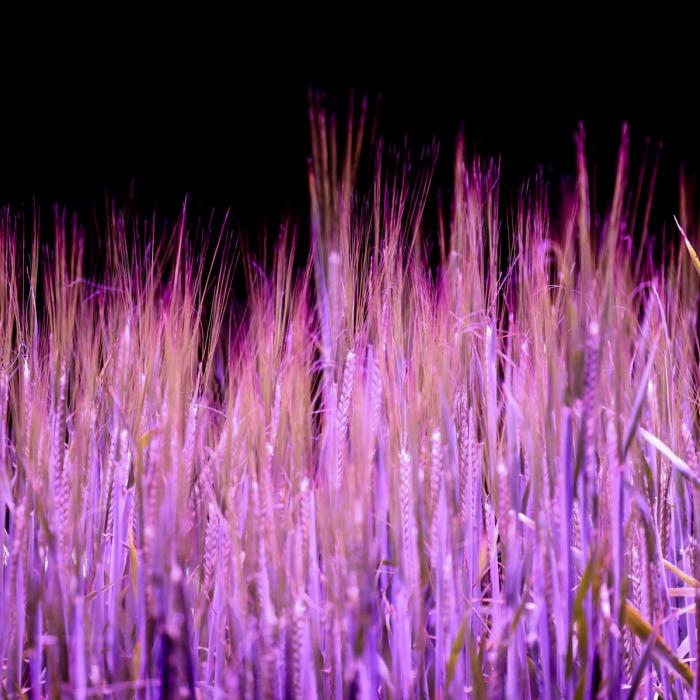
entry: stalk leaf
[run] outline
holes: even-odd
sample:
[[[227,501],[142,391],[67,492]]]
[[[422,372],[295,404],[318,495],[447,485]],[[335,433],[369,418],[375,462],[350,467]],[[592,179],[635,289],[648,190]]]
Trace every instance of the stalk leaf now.
[[[648,382],[652,371],[656,352],[660,336],[660,331],[657,331],[651,347],[635,398],[631,418],[626,430],[622,448],[621,461],[624,461],[631,444],[639,422],[645,398],[646,398]]]
[[[448,690],[453,679],[456,666],[460,654],[464,646],[467,627],[467,617],[463,618],[456,636],[452,644],[447,667],[447,673],[446,686]]]
[[[653,627],[629,601],[624,602],[624,620],[630,630],[644,642],[651,638],[654,642],[652,652],[657,658],[665,663],[683,678],[691,689],[694,681],[694,674],[691,668],[677,657],[662,638],[658,635]]]
[[[630,689],[628,697],[632,698],[636,697],[636,693],[643,678],[644,670],[648,664],[651,657],[656,639],[656,634],[649,637],[631,680]]]
[[[700,582],[692,576],[686,573],[676,566],[664,558],[663,563],[665,568],[669,571],[675,575],[689,586],[695,588],[700,588]]]
[[[477,651],[472,634],[470,629],[467,637],[472,679],[472,693],[475,700],[486,700],[487,696],[486,687],[484,681],[481,664],[481,660]]]
[[[662,453],[667,458],[680,474],[693,483],[696,487],[700,486],[700,478],[692,471],[687,463],[679,457],[664,443],[658,438],[640,426],[639,430],[642,437],[658,451]]]

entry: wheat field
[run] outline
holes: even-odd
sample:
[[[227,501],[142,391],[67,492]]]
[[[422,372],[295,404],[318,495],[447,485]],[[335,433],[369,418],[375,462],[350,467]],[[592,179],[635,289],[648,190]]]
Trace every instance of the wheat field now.
[[[349,117],[346,131],[312,99],[309,246],[288,225],[270,239],[271,264],[241,250],[224,226],[194,246],[186,206],[167,236],[155,236],[156,225],[113,208],[104,223],[103,272],[91,278],[81,228],[59,213],[47,248],[9,209],[0,216],[0,643],[2,697],[53,698],[596,698],[696,698],[700,580],[698,426],[698,211],[682,178],[677,211],[661,212],[668,242],[659,256],[650,215],[656,171],[630,170],[628,129],[623,128],[613,188],[592,207],[583,129],[572,148],[573,179],[554,197],[540,176],[503,193],[498,163],[467,156],[461,139],[455,155],[452,201],[426,222],[432,163],[368,144],[366,110]],[[245,303],[232,301],[233,277],[245,279]],[[362,160],[371,164],[369,186],[359,185]]]

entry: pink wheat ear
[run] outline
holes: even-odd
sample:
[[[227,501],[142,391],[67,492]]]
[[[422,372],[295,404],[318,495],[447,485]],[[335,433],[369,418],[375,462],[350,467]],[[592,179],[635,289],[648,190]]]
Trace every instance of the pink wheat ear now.
[[[343,474],[346,458],[346,445],[349,420],[354,381],[355,369],[355,353],[351,349],[347,354],[345,361],[341,391],[338,401],[336,437],[338,453],[337,458],[336,488],[340,489],[342,485]]]
[[[438,557],[439,521],[439,510],[443,493],[443,451],[441,434],[438,428],[432,432],[430,440],[431,447],[430,476],[431,519],[430,532],[429,548],[428,552],[433,569],[437,569],[439,565]]]
[[[414,508],[412,463],[410,455],[406,450],[402,450],[399,456],[400,468],[400,499],[403,554],[405,581],[410,594],[413,598],[414,606],[418,603],[417,599],[419,594],[419,579],[420,575],[416,544],[416,524]]]

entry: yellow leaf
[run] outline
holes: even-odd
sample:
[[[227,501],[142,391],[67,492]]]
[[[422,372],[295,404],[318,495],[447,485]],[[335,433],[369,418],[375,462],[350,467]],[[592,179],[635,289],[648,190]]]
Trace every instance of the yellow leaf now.
[[[479,557],[478,570],[480,573],[480,579],[486,573],[488,569],[490,564],[488,554],[488,543],[485,536],[482,541],[482,545],[479,552]]]
[[[137,563],[138,565],[137,552],[133,537],[133,532],[130,528],[128,538],[128,543],[130,558],[131,566],[132,582],[134,593],[136,593],[137,585]]]
[[[700,260],[695,250],[689,240],[685,232],[674,215],[674,220],[679,230],[682,235],[687,249],[689,253],[694,266],[700,276]]]
[[[691,688],[694,681],[694,674],[690,667],[676,656],[670,648],[653,627],[631,603],[625,600],[624,607],[624,614],[625,622],[630,630],[637,636],[645,642],[651,635],[655,636],[654,646],[652,653],[665,662],[684,679]]]
[[[143,449],[150,443],[157,432],[157,429],[152,429],[139,437],[138,442],[139,446]]]
[[[141,646],[139,641],[137,641],[134,648],[133,653],[132,676],[134,681],[138,681],[138,675],[139,671],[141,650]]]
[[[689,586],[696,588],[700,588],[700,581],[691,576],[680,569],[667,560],[665,558],[663,561],[665,568],[676,576]]]

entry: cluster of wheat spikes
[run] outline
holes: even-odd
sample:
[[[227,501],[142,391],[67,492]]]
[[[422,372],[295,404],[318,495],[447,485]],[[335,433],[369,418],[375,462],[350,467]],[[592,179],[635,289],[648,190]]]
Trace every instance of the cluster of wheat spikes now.
[[[294,264],[294,236],[282,232],[270,270],[243,255],[247,292],[244,311],[229,301],[234,258],[223,234],[213,237],[214,267],[188,245],[185,211],[167,243],[133,243],[126,218],[115,211],[106,224],[105,275],[88,281],[82,272],[81,233],[58,216],[49,255],[24,240],[8,211],[0,220],[0,675],[3,697],[498,698],[690,697],[696,690],[700,599],[698,430],[697,264],[689,239],[696,230],[682,182],[678,229],[661,265],[652,263],[649,213],[655,173],[629,174],[627,131],[623,131],[614,189],[603,215],[590,210],[584,136],[578,134],[578,178],[552,213],[544,185],[537,179],[513,195],[506,218],[499,218],[498,166],[466,161],[457,147],[452,208],[427,237],[422,220],[432,168],[378,155],[369,191],[357,193],[358,162],[366,157],[364,108],[340,139],[334,122],[312,101],[311,242],[307,265]]]

